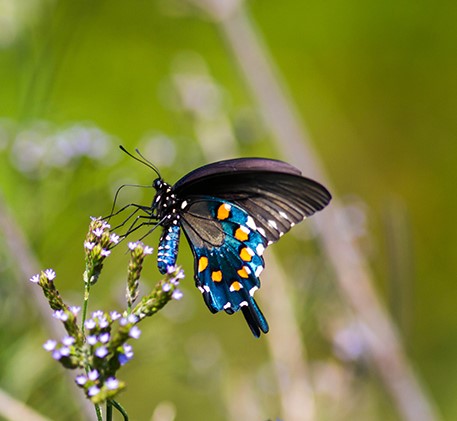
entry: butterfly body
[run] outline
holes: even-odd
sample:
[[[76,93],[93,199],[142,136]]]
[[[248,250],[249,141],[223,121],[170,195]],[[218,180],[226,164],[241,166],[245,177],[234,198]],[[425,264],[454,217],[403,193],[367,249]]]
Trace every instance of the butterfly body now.
[[[260,287],[259,275],[264,268],[263,252],[267,246],[276,241],[296,224],[326,206],[332,197],[321,184],[302,176],[298,169],[281,161],[259,158],[242,158],[213,163],[192,171],[172,186],[159,178],[154,181],[156,192],[152,205],[148,213],[150,218],[162,226],[163,230],[158,249],[158,266],[161,273],[166,273],[168,267],[176,264],[181,228],[193,252],[195,282],[211,312],[215,313],[223,310],[230,315],[241,310],[253,334],[257,337],[263,332],[268,332],[268,324],[254,299],[254,294]]]

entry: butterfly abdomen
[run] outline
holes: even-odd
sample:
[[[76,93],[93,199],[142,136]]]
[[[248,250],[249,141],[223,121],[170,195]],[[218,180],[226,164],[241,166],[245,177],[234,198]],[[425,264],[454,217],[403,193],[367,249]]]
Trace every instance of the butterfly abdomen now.
[[[176,261],[177,257],[179,244],[180,234],[180,225],[174,224],[168,227],[164,228],[159,244],[157,258],[157,263],[160,273],[165,274],[167,273],[167,268],[170,266],[175,266]]]

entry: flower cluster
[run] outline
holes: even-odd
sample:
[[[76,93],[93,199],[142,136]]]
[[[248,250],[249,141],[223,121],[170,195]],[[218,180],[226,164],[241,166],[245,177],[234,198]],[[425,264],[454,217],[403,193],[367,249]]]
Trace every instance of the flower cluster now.
[[[65,304],[54,283],[57,274],[50,268],[32,277],[30,281],[40,286],[53,311],[53,316],[64,324],[66,335],[59,341],[50,339],[42,346],[67,369],[76,369],[82,372],[76,376],[76,384],[83,389],[86,395],[95,405],[111,399],[125,387],[125,383],[116,377],[117,370],[133,358],[133,348],[127,341],[139,339],[141,332],[137,325],[145,317],[153,315],[172,299],[180,300],[182,293],[178,288],[180,280],[184,277],[183,271],[176,267],[169,267],[164,279],[158,282],[149,295],[144,296],[134,308],[131,307],[138,296],[139,282],[144,260],[154,250],[140,242],[128,243],[131,255],[127,275],[127,308],[122,314],[116,311],[107,312],[95,311],[86,319],[86,312],[90,288],[98,279],[102,268],[104,259],[110,255],[110,249],[119,242],[119,237],[109,232],[110,226],[102,219],[92,219],[84,246],[86,254],[86,269],[83,276],[85,288],[84,304],[81,325],[76,320],[82,308]]]
[[[92,285],[96,283],[102,269],[105,258],[109,256],[111,252],[111,248],[119,242],[120,237],[114,233],[110,234],[110,225],[105,221],[100,218],[91,218],[91,222],[89,228],[84,244],[86,259],[85,283]]]

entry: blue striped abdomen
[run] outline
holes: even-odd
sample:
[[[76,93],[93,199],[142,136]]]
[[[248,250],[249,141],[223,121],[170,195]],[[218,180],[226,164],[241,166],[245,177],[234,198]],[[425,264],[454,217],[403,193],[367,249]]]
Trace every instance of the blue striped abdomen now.
[[[179,244],[180,234],[180,226],[174,224],[164,230],[159,243],[157,259],[158,268],[161,274],[166,274],[168,266],[175,266],[176,261],[177,257]]]

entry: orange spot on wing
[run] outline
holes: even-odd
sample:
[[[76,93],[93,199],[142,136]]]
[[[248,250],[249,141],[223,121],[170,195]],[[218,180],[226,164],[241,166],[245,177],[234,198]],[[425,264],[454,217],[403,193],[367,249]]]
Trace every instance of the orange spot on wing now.
[[[242,278],[243,278],[247,279],[249,276],[248,272],[246,271],[245,267],[242,268],[237,271],[237,274]]]
[[[253,254],[252,250],[251,250],[247,247],[243,247],[245,248],[242,248],[239,254],[240,258],[244,261],[246,262],[250,262],[252,260]]]
[[[211,279],[215,282],[221,282],[222,278],[222,273],[219,269],[219,271],[213,271],[211,275]]]
[[[234,235],[237,240],[242,241],[247,241],[249,237],[249,232],[250,232],[248,228],[241,226],[236,230]]]
[[[237,281],[236,281],[232,283],[230,287],[230,291],[238,291],[242,288],[243,288],[242,284]]]
[[[217,211],[217,218],[220,220],[224,220],[230,217],[230,209],[231,209],[230,205],[223,203],[225,204],[220,205]]]
[[[198,272],[202,272],[207,268],[208,264],[208,258],[205,256],[201,256],[198,262]]]

